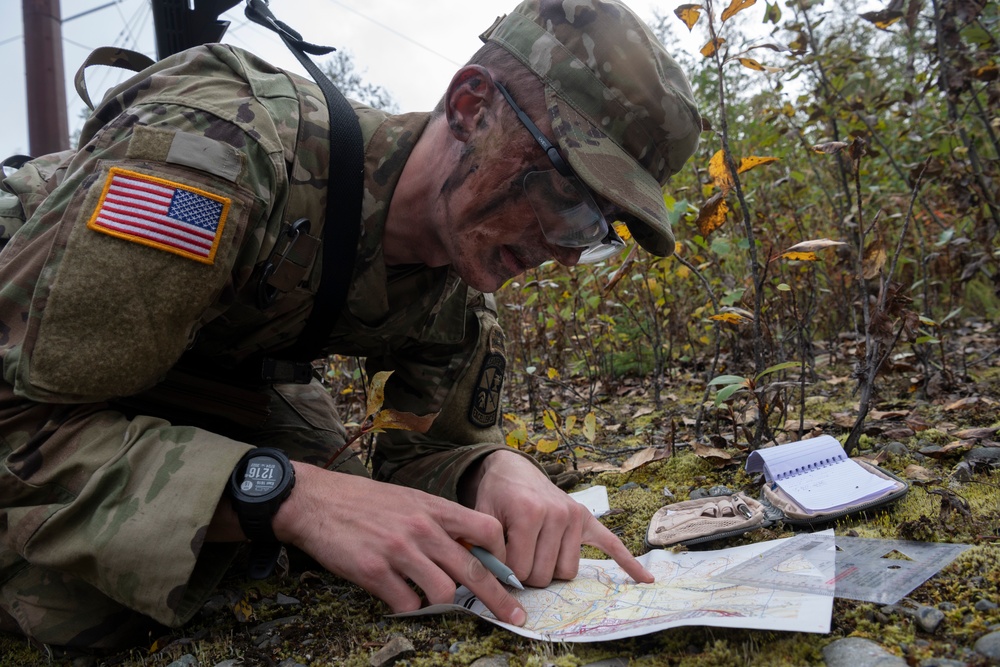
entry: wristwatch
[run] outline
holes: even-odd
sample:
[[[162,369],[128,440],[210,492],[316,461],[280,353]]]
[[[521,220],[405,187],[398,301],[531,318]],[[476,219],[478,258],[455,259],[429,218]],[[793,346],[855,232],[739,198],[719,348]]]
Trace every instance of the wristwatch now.
[[[228,493],[244,534],[251,541],[250,552],[249,574],[252,579],[264,579],[272,573],[282,546],[275,536],[271,525],[274,516],[283,502],[288,498],[295,484],[294,470],[289,459],[282,451],[272,448],[257,448],[244,455],[233,470],[228,485]]]

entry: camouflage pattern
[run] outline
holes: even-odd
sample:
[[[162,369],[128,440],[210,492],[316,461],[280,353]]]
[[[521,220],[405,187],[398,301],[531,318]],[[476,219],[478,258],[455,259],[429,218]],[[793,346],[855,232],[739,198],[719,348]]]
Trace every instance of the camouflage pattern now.
[[[319,385],[272,388],[263,396],[261,429],[213,415],[177,412],[150,399],[183,355],[210,361],[198,372],[225,381],[228,371],[255,353],[279,350],[295,339],[309,314],[320,277],[321,254],[303,260],[302,277],[264,311],[256,305],[258,266],[269,256],[287,224],[304,217],[312,221],[311,236],[322,236],[329,151],[325,102],[316,86],[235,48],[209,44],[167,58],[110,91],[83,129],[79,150],[36,160],[6,179],[0,205],[0,224],[18,226],[0,257],[0,458],[0,627],[16,626],[38,641],[60,645],[111,646],[148,639],[143,633],[157,624],[177,627],[191,618],[229,564],[234,547],[203,542],[231,469],[252,444],[278,445],[304,461],[319,462],[345,439],[331,399]],[[393,431],[378,440],[375,476],[456,498],[460,474],[485,455],[505,447],[498,426],[475,426],[468,417],[486,357],[503,351],[492,298],[469,289],[447,268],[385,267],[381,247],[387,205],[406,159],[429,118],[422,114],[393,117],[356,105],[366,143],[365,194],[359,255],[346,309],[334,327],[328,351],[367,356],[369,372],[395,370],[386,390],[386,406],[418,413],[441,412],[427,435]],[[197,187],[230,203],[214,261],[204,263],[86,228],[115,166],[187,187]],[[341,471],[365,472],[347,455]]]
[[[498,43],[543,80],[546,104],[559,145],[574,171],[590,188],[637,217],[624,219],[642,248],[662,257],[672,253],[675,244],[662,194],[662,187],[695,151],[702,124],[686,77],[645,23],[626,6],[614,0],[526,0],[482,34],[483,41]]]

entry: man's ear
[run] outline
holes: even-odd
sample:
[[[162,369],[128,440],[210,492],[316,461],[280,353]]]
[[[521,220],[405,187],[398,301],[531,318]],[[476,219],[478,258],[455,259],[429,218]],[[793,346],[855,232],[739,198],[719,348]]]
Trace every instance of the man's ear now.
[[[467,141],[475,128],[479,125],[491,105],[496,89],[491,74],[483,67],[476,65],[466,65],[456,73],[450,83],[445,96],[445,112],[449,127],[453,135],[461,142]]]

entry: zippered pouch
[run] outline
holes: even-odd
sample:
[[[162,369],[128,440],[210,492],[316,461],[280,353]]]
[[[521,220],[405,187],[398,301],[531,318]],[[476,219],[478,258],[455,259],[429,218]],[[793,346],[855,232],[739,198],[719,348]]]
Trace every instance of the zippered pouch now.
[[[853,458],[857,463],[870,472],[880,477],[892,481],[893,485],[885,490],[877,496],[858,503],[831,511],[815,512],[805,509],[780,488],[765,483],[762,488],[761,501],[767,512],[770,524],[774,522],[774,512],[768,511],[771,507],[781,515],[775,519],[792,526],[815,526],[840,519],[855,514],[876,509],[881,509],[897,501],[906,495],[909,489],[909,483],[888,471],[861,459]]]
[[[686,546],[743,534],[762,525],[765,517],[764,506],[756,500],[740,493],[709,497],[665,505],[655,512],[650,522],[645,539],[646,548],[660,548],[682,545]]]

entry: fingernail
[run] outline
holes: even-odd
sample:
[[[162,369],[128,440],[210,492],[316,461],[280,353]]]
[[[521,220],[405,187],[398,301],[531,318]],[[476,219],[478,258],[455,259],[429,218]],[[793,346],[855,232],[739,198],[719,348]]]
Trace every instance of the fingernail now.
[[[522,609],[516,608],[511,615],[511,619],[510,622],[514,625],[523,626],[527,619],[526,612]]]

